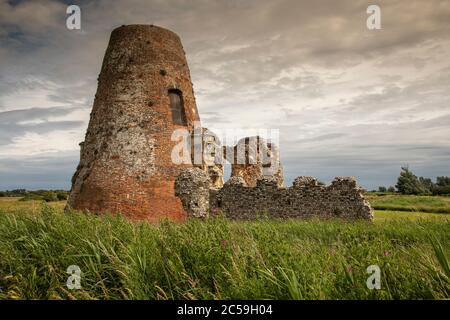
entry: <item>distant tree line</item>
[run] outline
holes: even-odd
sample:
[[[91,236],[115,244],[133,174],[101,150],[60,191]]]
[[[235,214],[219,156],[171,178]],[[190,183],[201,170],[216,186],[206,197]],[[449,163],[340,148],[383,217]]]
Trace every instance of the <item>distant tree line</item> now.
[[[34,200],[42,200],[48,202],[64,200],[67,200],[68,196],[68,191],[62,190],[39,190],[31,191],[24,189],[16,189],[12,190],[0,191],[0,197],[22,197],[21,201]]]
[[[434,183],[430,178],[418,177],[407,167],[402,167],[400,174],[397,180],[397,184],[388,188],[381,186],[378,188],[378,192],[397,192],[402,194],[413,195],[450,195],[450,177],[444,176],[437,177]]]

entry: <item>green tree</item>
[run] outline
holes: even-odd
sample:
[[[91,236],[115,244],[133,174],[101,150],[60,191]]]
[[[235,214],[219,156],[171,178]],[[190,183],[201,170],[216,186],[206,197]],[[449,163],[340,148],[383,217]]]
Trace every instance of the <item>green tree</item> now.
[[[430,178],[419,177],[419,181],[420,183],[426,191],[425,193],[431,193],[434,187],[434,184]]]
[[[381,186],[378,188],[378,192],[387,192],[387,188],[383,186]]]
[[[387,190],[388,192],[393,193],[395,192],[395,187],[394,186],[390,186]]]
[[[437,195],[450,194],[450,177],[442,176],[436,178],[436,184],[435,184],[433,189],[432,190],[433,194]]]
[[[408,167],[402,167],[401,170],[400,175],[397,182],[396,187],[399,192],[403,194],[411,194],[415,195],[422,194],[430,194],[430,190],[425,186],[421,182],[417,176],[410,171]],[[423,183],[426,179],[421,178]]]
[[[437,177],[436,180],[436,185],[438,186],[447,187],[445,186],[450,186],[450,177],[442,176],[441,177]]]
[[[68,196],[67,193],[63,192],[58,192],[57,195],[57,199],[61,201],[62,200],[67,200]]]
[[[58,201],[58,198],[56,193],[51,191],[50,191],[43,193],[42,199],[47,202]]]

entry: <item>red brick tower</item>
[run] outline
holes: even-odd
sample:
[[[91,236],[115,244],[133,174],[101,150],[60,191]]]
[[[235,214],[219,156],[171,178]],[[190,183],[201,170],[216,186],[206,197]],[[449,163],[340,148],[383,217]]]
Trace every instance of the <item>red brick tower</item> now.
[[[112,32],[98,81],[98,87],[85,139],[81,146],[80,163],[72,179],[72,188],[69,200],[69,206],[75,209],[96,212],[119,212],[129,217],[154,221],[165,217],[175,220],[183,220],[186,216],[179,198],[174,195],[174,179],[181,169],[191,165],[174,165],[171,159],[172,148],[177,143],[171,141],[172,132],[178,128],[186,128],[192,130],[194,124],[199,118],[188,67],[181,41],[175,33],[159,27],[148,25],[129,25],[117,28]]]

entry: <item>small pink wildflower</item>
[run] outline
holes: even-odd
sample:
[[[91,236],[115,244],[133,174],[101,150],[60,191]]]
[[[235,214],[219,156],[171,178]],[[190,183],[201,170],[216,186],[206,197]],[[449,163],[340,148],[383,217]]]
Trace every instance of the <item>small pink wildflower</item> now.
[[[220,244],[223,249],[227,247],[228,245],[228,241],[224,239],[220,241]]]
[[[352,270],[352,266],[348,266],[346,269],[346,270],[348,273],[352,273],[353,269]]]

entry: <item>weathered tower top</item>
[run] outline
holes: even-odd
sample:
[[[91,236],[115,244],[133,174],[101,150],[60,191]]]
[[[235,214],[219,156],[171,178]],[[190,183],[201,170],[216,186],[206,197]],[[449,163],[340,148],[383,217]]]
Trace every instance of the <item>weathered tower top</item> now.
[[[174,33],[166,29],[150,25],[129,25],[117,28],[112,32],[99,77],[97,91],[84,143],[81,144],[80,163],[73,178],[69,204],[73,208],[98,212],[120,212],[133,218],[141,218],[156,220],[165,217],[177,220],[184,219],[186,215],[179,198],[174,195],[174,179],[182,169],[190,166],[172,164],[171,151],[176,142],[171,141],[172,132],[178,128],[192,129],[195,121],[199,121],[189,70],[180,38]]]

